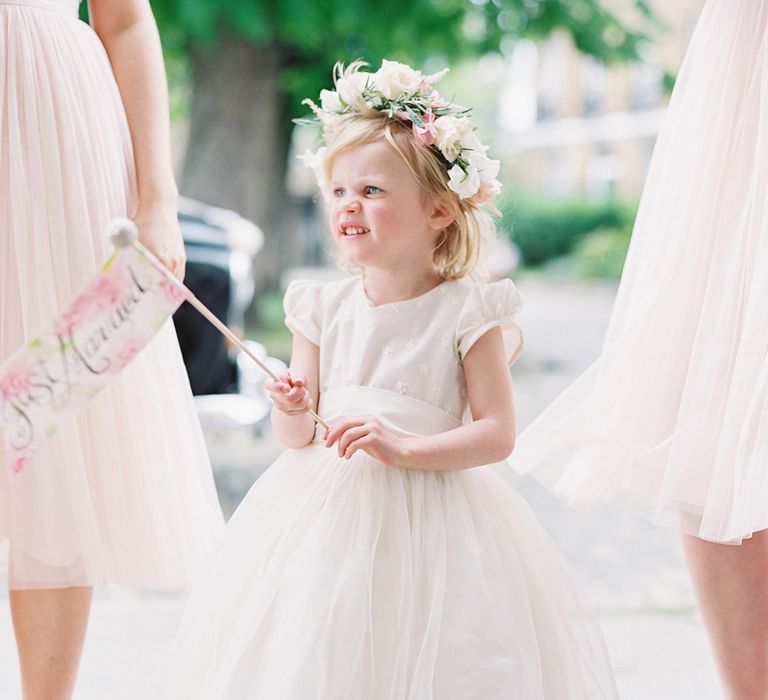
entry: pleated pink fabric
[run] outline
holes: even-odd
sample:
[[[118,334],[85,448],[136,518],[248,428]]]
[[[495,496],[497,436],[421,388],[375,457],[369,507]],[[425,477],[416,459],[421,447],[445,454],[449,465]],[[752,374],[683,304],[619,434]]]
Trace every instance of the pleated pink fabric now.
[[[10,542],[10,585],[14,588],[43,588],[106,583],[169,588],[185,584],[208,555],[222,523],[207,455],[171,322],[139,357],[76,417],[64,423],[59,433],[21,473],[12,476],[0,457],[0,535]],[[136,201],[131,140],[119,93],[103,46],[89,26],[77,19],[76,0],[0,0],[0,361],[48,325],[59,309],[70,300],[111,254],[106,228],[112,218],[132,213]]]
[[[712,0],[706,5],[691,41],[652,160],[613,314],[600,359],[541,415],[521,437],[510,463],[518,470],[535,474],[574,501],[599,500],[625,502],[642,508],[658,519],[666,511],[681,510],[686,532],[717,542],[737,542],[768,526],[768,230],[768,3],[763,0]]]

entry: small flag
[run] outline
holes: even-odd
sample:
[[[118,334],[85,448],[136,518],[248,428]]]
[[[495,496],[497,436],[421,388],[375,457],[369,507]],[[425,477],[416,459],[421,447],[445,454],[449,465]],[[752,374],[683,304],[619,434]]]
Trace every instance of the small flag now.
[[[138,243],[135,225],[125,219],[112,224],[117,250],[85,288],[63,311],[47,331],[28,342],[0,366],[0,425],[4,433],[5,450],[12,472],[19,472],[42,443],[55,433],[59,422],[64,415],[80,407],[96,394],[135,357],[179,306],[191,293],[168,272]]]

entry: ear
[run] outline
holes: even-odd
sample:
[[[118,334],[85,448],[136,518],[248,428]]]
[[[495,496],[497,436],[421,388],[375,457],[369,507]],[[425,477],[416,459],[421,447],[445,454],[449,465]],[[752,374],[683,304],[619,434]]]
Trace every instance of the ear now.
[[[433,199],[430,206],[429,219],[430,228],[434,230],[443,230],[452,224],[455,219],[455,215],[451,206],[447,198],[441,196]]]

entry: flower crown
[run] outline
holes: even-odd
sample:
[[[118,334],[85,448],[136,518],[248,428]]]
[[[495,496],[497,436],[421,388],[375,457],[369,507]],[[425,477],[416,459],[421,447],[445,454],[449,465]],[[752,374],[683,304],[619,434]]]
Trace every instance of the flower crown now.
[[[354,62],[345,69],[342,63],[337,63],[334,68],[335,90],[320,90],[320,105],[309,99],[302,101],[315,113],[313,123],[319,122],[323,128],[323,135],[326,142],[338,119],[347,115],[373,113],[381,113],[392,119],[411,125],[415,138],[436,151],[444,162],[449,178],[447,186],[462,199],[467,200],[478,206],[489,205],[493,210],[492,201],[502,188],[497,178],[501,163],[486,156],[487,147],[481,143],[469,119],[471,109],[446,101],[432,86],[447,73],[447,69],[431,75],[426,75],[402,63],[384,60],[376,73],[360,70],[369,64],[359,61]],[[319,174],[324,159],[325,147],[314,153],[307,153],[301,158]]]

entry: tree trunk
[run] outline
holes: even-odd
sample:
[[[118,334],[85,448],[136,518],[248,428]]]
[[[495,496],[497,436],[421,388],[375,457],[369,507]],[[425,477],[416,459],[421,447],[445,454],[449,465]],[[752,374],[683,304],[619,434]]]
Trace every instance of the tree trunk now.
[[[299,262],[292,207],[286,191],[286,169],[291,127],[287,114],[287,100],[278,87],[284,52],[277,45],[256,46],[232,35],[225,35],[214,50],[195,49],[191,54],[193,88],[189,142],[182,178],[182,193],[204,202],[236,211],[262,228],[266,242],[254,263],[257,290],[276,285],[281,271],[287,266]]]

